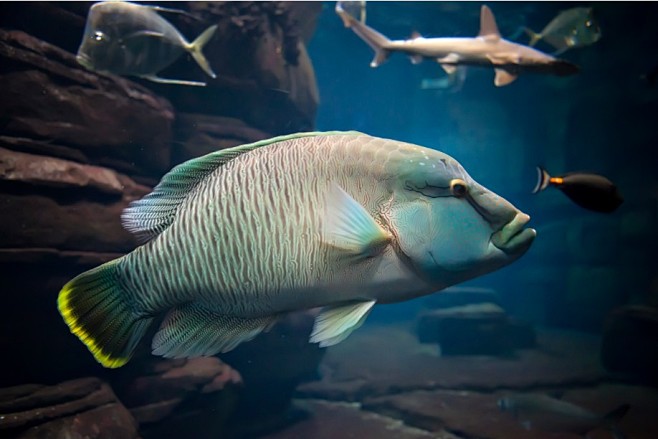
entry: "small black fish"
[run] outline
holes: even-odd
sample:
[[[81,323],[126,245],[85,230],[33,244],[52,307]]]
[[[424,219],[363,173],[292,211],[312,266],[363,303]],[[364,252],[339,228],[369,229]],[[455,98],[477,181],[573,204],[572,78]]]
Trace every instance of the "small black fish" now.
[[[590,210],[609,213],[617,209],[623,203],[623,198],[617,187],[608,179],[599,175],[579,172],[569,173],[556,177],[551,177],[546,170],[539,166],[537,167],[538,177],[538,182],[532,193],[536,193],[542,191],[550,185],[557,187],[563,192],[573,201],[580,206]]]

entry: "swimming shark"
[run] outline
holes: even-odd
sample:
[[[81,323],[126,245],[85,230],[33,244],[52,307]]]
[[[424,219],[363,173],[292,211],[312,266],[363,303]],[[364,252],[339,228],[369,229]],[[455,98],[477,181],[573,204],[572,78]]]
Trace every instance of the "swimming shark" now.
[[[413,63],[418,63],[425,59],[436,60],[448,74],[453,74],[459,65],[491,67],[495,70],[495,86],[503,86],[509,84],[515,80],[521,72],[531,72],[567,76],[579,72],[579,67],[565,60],[559,59],[527,46],[512,42],[502,38],[491,10],[484,4],[481,9],[479,36],[471,38],[424,38],[417,33],[407,40],[390,40],[385,36],[351,16],[341,7],[341,2],[337,2],[335,10],[343,21],[345,27],[350,28],[375,51],[375,56],[370,65],[375,68],[385,62],[392,52],[402,52],[409,55]]]

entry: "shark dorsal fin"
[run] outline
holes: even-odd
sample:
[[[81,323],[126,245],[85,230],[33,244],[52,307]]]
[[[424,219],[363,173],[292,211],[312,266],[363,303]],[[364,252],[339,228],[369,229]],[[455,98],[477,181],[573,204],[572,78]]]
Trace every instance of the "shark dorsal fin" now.
[[[488,6],[484,5],[481,8],[480,32],[478,36],[483,37],[487,39],[496,40],[501,38],[501,36],[496,23],[495,18],[492,12]]]
[[[409,39],[414,40],[414,39],[423,38],[421,34],[418,31],[414,30],[411,34]]]

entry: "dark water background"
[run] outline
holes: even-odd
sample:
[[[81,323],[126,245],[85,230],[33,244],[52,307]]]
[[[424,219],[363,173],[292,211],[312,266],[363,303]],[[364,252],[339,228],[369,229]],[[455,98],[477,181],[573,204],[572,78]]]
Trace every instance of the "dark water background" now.
[[[395,52],[386,63],[374,69],[369,66],[374,52],[335,15],[333,3],[325,3],[309,51],[314,63],[322,99],[317,120],[317,129],[352,129],[436,148],[456,158],[475,180],[504,197],[533,218],[530,224],[538,230],[538,237],[528,253],[516,263],[466,284],[495,288],[503,297],[509,310],[539,323],[599,332],[608,311],[624,303],[656,303],[658,291],[658,266],[655,254],[658,219],[657,144],[658,89],[649,85],[642,77],[658,64],[658,32],[654,25],[658,12],[656,3],[495,2],[490,4],[503,38],[514,34],[524,25],[538,32],[561,11],[576,6],[592,6],[602,29],[602,39],[590,46],[570,50],[560,56],[581,66],[580,74],[563,78],[522,73],[513,84],[498,88],[493,85],[493,70],[484,68],[469,68],[462,90],[454,92],[420,89],[422,79],[442,77],[445,73],[437,64],[427,61],[415,66],[403,55]],[[415,30],[426,37],[475,36],[479,31],[480,2],[369,2],[367,8],[367,24],[392,39],[405,39]],[[538,195],[530,195],[536,181],[535,165],[543,165],[554,175],[570,171],[585,171],[603,174],[616,183],[625,197],[625,203],[611,216],[585,211],[552,187]],[[378,312],[394,319],[396,311],[379,306]],[[554,48],[540,41],[536,48],[551,53]],[[523,33],[515,41],[526,45],[529,39]]]

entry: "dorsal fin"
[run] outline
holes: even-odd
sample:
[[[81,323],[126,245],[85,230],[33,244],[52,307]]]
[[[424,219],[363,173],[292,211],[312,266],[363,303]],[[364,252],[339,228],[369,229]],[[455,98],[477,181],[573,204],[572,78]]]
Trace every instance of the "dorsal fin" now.
[[[423,38],[421,34],[418,31],[414,30],[411,34],[409,39],[414,40],[414,39]]]
[[[501,36],[496,23],[495,18],[492,12],[488,6],[482,4],[481,10],[480,31],[478,37],[484,37],[488,39],[500,39]]]
[[[165,175],[153,191],[140,200],[134,201],[123,212],[121,216],[123,227],[135,235],[141,243],[148,241],[162,232],[171,224],[180,205],[201,181],[215,170],[238,156],[263,146],[298,138],[337,134],[349,134],[337,132],[307,132],[276,137],[252,143],[218,151],[190,160],[178,165]]]

